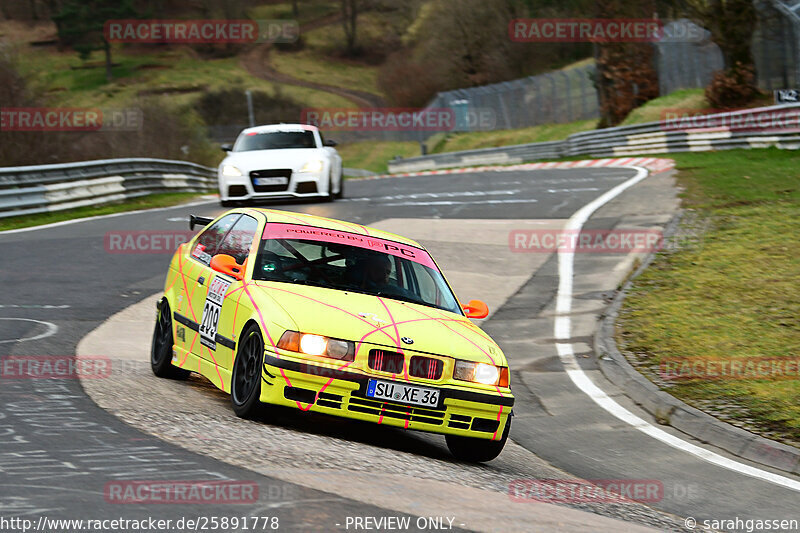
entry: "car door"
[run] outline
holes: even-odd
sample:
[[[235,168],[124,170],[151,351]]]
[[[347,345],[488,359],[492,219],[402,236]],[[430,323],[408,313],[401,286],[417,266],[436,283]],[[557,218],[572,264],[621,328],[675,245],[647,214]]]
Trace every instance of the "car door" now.
[[[252,304],[243,288],[246,278],[240,280],[218,272],[212,271],[209,282],[206,300],[203,305],[203,317],[200,324],[201,342],[207,355],[212,355],[215,363],[226,369],[231,370],[238,336],[247,314],[239,305],[251,310]],[[244,213],[228,233],[217,249],[215,255],[225,254],[233,257],[246,273],[251,254],[256,252],[260,225],[257,219]]]
[[[208,283],[212,273],[210,262],[221,242],[240,217],[241,213],[233,213],[224,216],[209,226],[193,241],[182,260],[181,268],[183,275],[182,283],[185,284],[185,297],[178,302],[175,317],[179,328],[183,327],[185,332],[178,331],[176,342],[182,349],[200,355],[200,341],[199,326],[201,322],[203,310],[208,291]]]

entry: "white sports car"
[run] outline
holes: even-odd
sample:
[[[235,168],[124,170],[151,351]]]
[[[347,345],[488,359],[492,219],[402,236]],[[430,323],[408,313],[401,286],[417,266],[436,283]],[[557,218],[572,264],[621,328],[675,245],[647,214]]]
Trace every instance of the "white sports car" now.
[[[334,148],[335,142],[323,139],[321,132],[315,126],[296,124],[279,124],[247,128],[240,133],[234,145],[223,145],[222,149],[229,153],[219,166],[218,176],[221,204],[227,207],[239,202],[280,197],[322,197],[328,200],[343,197],[342,159]]]

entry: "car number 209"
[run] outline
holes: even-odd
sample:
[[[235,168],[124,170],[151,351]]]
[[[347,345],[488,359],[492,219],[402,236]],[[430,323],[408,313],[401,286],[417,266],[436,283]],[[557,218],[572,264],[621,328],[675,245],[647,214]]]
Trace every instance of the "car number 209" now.
[[[231,284],[231,281],[220,276],[216,276],[210,284],[199,329],[201,343],[212,350],[216,350],[216,334],[222,305],[226,291]]]
[[[389,382],[377,380],[369,380],[367,391],[367,396],[371,398],[386,400],[399,403],[419,405],[429,407],[436,407],[439,402],[439,390],[421,387],[395,382]]]

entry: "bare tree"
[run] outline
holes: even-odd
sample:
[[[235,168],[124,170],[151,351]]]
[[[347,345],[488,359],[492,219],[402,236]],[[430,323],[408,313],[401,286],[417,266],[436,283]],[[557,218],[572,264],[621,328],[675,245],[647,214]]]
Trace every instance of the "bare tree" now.
[[[456,88],[468,86],[476,86],[512,78],[515,74],[511,68],[511,43],[506,29],[513,15],[504,1],[491,3],[484,0],[443,0],[435,3],[419,26],[417,46],[422,61],[432,65],[439,65],[437,75],[444,77],[444,88]]]
[[[131,18],[137,15],[131,0],[94,0],[89,3],[76,0],[69,0],[64,3],[60,12],[54,15],[52,19],[56,25],[59,38],[62,44],[71,46],[84,60],[88,59],[94,50],[103,50],[105,57],[106,80],[109,82],[113,79],[112,66],[111,44],[106,37],[104,30],[104,26],[107,20]]]
[[[354,55],[356,51],[357,35],[357,19],[361,1],[357,0],[341,0],[342,23],[345,36],[346,52],[349,55]]]
[[[751,66],[754,64],[751,48],[752,39],[757,23],[757,13],[752,0],[690,0],[689,7],[692,14],[700,20],[703,26],[711,32],[713,41],[720,47],[727,68],[731,68],[738,63]]]
[[[618,125],[633,109],[658,96],[658,75],[653,64],[654,49],[650,43],[630,42],[602,42],[595,45],[596,81],[601,117],[598,127],[609,127]],[[630,1],[622,0],[595,0],[595,16],[602,19],[625,18],[648,18],[656,11],[653,0]]]
[[[713,106],[724,108],[735,108],[745,105],[756,98],[759,92],[756,82],[756,70],[751,48],[752,39],[757,23],[757,15],[755,6],[752,0],[688,0],[690,12],[701,21],[703,26],[710,31],[714,42],[720,47],[725,63],[725,71],[716,73],[712,82],[706,90],[706,97]]]

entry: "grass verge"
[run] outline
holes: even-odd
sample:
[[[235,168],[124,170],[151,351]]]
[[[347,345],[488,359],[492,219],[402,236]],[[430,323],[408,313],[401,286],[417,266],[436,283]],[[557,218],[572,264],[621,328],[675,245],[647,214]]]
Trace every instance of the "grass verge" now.
[[[105,81],[101,52],[94,52],[88,62],[83,62],[75,52],[59,52],[55,50],[22,49],[18,52],[20,71],[34,79],[36,90],[47,95],[50,105],[98,107],[111,107],[128,105],[142,95],[163,96],[164,102],[177,109],[192,105],[204,91],[239,86],[274,94],[284,86],[255,77],[242,68],[238,57],[211,59],[195,57],[190,50],[178,48],[168,50],[117,47],[114,51],[114,79],[110,84]],[[302,87],[294,87],[285,92],[301,105],[307,107],[348,107],[349,100],[326,92]]]
[[[432,139],[434,146],[428,146],[432,153],[438,153],[506,146],[519,144],[554,141],[566,139],[570,134],[595,129],[597,120],[585,120],[562,124],[548,124],[513,130],[504,130],[450,134],[438,140]]]
[[[420,148],[419,143],[411,141],[367,141],[340,145],[336,148],[343,160],[343,167],[366,169],[380,174],[388,172],[387,163],[397,155],[404,157],[412,157],[420,154]]]
[[[0,219],[0,231],[30,227],[76,219],[151,208],[166,207],[181,204],[200,198],[204,194],[194,193],[161,193],[128,200],[124,202],[94,207],[86,207],[62,211],[31,215],[18,216]]]
[[[249,16],[255,20],[267,19],[297,20],[298,24],[306,24],[325,16],[334,14],[339,12],[340,7],[328,0],[306,0],[302,2],[298,2],[298,15],[295,19],[291,2],[286,2],[265,4],[252,7],[249,11]]]
[[[657,384],[688,403],[749,430],[795,445],[800,445],[800,275],[800,255],[796,252],[800,230],[800,152],[771,149],[669,154],[677,162],[679,185],[684,188],[683,206],[689,210],[691,223],[683,223],[678,235],[691,237],[675,251],[660,252],[655,261],[634,283],[621,312],[617,327],[617,340],[631,362]],[[778,360],[777,365],[754,366],[763,358]],[[666,380],[665,369],[683,378]]]
[[[269,56],[273,67],[280,72],[284,73],[305,81],[349,89],[356,89],[378,95],[382,94],[377,85],[378,68],[322,57],[316,52],[309,50],[303,50],[296,52],[274,52]],[[349,107],[353,107],[353,104],[348,103]]]

